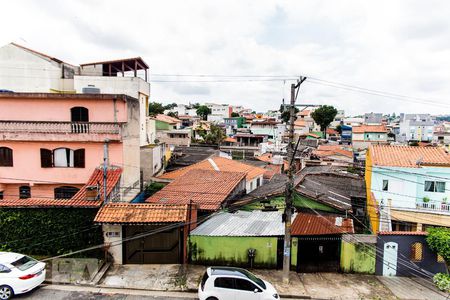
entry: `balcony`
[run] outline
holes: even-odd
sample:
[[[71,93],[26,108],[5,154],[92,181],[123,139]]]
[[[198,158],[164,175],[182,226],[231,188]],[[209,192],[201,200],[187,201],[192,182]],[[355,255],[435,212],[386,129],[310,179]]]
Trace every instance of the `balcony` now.
[[[419,210],[439,212],[446,213],[450,213],[450,205],[449,203],[433,202],[432,201],[428,202],[418,201],[420,202],[416,202],[416,208]]]
[[[0,141],[65,141],[102,142],[106,139],[113,141],[121,141],[122,124],[120,123],[79,122],[52,122],[30,121],[0,121]]]

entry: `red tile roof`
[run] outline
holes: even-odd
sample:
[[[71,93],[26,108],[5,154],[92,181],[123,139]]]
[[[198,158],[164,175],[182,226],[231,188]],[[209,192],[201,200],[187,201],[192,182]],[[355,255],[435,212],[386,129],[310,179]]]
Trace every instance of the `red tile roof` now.
[[[224,139],[223,142],[236,143],[237,143],[237,140],[233,138],[229,137],[228,137]]]
[[[8,198],[0,200],[0,207],[81,207],[90,208],[99,207],[103,202],[103,170],[99,169],[95,169],[87,183],[70,199],[33,198],[22,199],[16,198]],[[119,182],[122,171],[119,167],[112,169],[108,169],[107,176],[107,194],[109,195],[118,182]],[[97,200],[86,200],[86,186],[94,186],[98,184],[100,187],[99,192],[100,198]]]
[[[363,133],[370,132],[383,133],[387,133],[387,129],[386,129],[385,125],[363,125],[359,126],[356,126],[352,127],[352,132],[355,133]]]
[[[174,171],[166,173],[158,177],[162,179],[175,179],[185,174],[189,171],[194,170],[215,170],[213,163],[217,166],[219,171],[232,172],[241,172],[245,173],[248,181],[252,180],[258,176],[264,174],[265,170],[262,168],[250,165],[233,160],[221,157],[212,157],[197,163]]]
[[[108,203],[100,208],[95,218],[94,222],[101,223],[124,224],[135,224],[158,223],[183,222],[187,220],[188,210],[188,205],[167,205],[143,203],[136,204],[130,203]]]
[[[159,114],[154,117],[155,121],[156,120],[164,122],[171,124],[181,123],[181,120],[178,119],[167,115],[161,114]]]
[[[189,204],[192,200],[193,204],[198,204],[200,210],[217,210],[221,205],[230,195],[239,183],[245,180],[245,173],[241,172],[228,172],[209,170],[194,169],[177,178],[162,189],[147,199],[146,202],[164,204]]]
[[[426,235],[429,233],[422,231],[415,231],[417,232],[411,231],[412,232],[404,231],[382,231],[377,234],[382,235],[403,235],[401,236],[408,235],[417,235],[421,236]]]
[[[375,166],[405,167],[417,168],[421,165],[428,166],[439,166],[450,167],[450,155],[441,148],[435,147],[424,147],[402,146],[374,145],[370,146],[369,154],[372,159],[372,164]]]
[[[328,215],[320,216],[316,214],[299,213],[294,220],[292,227],[292,235],[330,235],[348,233],[354,233],[353,220],[348,218],[342,218],[342,226],[336,226],[336,220],[337,216],[330,216]]]
[[[340,145],[320,145],[317,149],[313,151],[313,154],[319,156],[319,157],[323,157],[335,155],[342,155],[351,158],[353,158],[353,152],[348,150],[342,149],[344,148]]]

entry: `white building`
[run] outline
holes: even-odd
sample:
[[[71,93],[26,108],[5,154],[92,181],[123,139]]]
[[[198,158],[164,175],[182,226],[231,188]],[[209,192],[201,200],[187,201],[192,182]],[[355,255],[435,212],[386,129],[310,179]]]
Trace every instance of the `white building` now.
[[[183,104],[178,104],[177,106],[169,110],[164,111],[164,114],[167,114],[168,112],[172,112],[177,114],[179,116],[197,116],[196,110],[195,108],[191,108],[191,106]]]
[[[399,134],[396,138],[397,142],[420,141],[432,141],[433,137],[434,125],[434,121],[432,117],[428,114],[401,114],[400,119],[400,130]]]
[[[139,100],[140,108],[140,146],[148,144],[146,132],[146,117],[148,113],[148,105],[150,94],[150,85],[147,81],[147,71],[149,67],[140,57],[134,58],[83,64],[79,66],[73,65],[56,58],[16,44],[10,43],[0,48],[0,88],[17,92],[68,93],[124,94]]]
[[[223,123],[223,119],[231,117],[232,110],[232,106],[225,104],[205,103],[206,106],[211,109],[211,114],[208,115],[207,118],[208,121],[216,123]]]

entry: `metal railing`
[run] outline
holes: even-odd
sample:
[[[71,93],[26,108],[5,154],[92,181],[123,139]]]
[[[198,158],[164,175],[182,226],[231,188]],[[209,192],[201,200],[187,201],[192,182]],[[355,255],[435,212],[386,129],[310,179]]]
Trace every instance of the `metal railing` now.
[[[434,201],[427,202],[419,201],[421,202],[416,202],[416,205],[417,209],[429,210],[436,211],[449,212],[450,214],[450,205],[449,203],[439,202],[432,202]]]
[[[0,132],[27,133],[40,133],[44,134],[48,133],[52,134],[56,134],[60,133],[65,134],[69,133],[80,134],[84,133],[95,134],[121,134],[121,124],[108,122],[103,123],[97,122],[56,122],[34,121],[0,121]]]

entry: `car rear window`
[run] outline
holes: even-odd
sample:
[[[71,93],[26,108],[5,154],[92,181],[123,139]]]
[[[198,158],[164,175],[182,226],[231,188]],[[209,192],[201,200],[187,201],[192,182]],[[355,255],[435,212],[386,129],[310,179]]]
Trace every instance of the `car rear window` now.
[[[207,273],[208,272],[205,272],[202,278],[201,283],[201,288],[203,292],[204,288],[206,282],[209,277]]]
[[[13,266],[22,271],[24,271],[30,268],[38,263],[38,261],[32,258],[27,256],[23,256],[23,257],[11,263]]]
[[[214,284],[215,287],[230,289],[233,289],[234,287],[234,283],[233,285],[234,280],[233,278],[219,277],[215,279]]]
[[[242,269],[241,272],[245,275],[251,280],[256,283],[260,286],[265,290],[266,288],[266,286],[264,282],[259,278],[252,273],[244,269]]]

